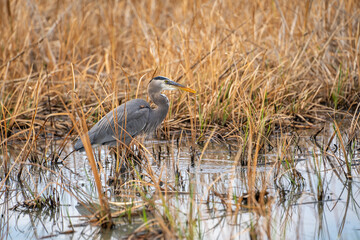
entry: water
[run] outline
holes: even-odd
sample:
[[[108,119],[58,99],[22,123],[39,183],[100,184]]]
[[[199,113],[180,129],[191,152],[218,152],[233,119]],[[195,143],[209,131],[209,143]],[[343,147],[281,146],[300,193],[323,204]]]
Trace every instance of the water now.
[[[115,228],[111,230],[104,230],[94,224],[88,222],[89,218],[96,210],[97,194],[90,167],[85,153],[74,153],[64,164],[40,166],[36,164],[26,164],[22,174],[22,181],[18,181],[16,176],[19,166],[15,166],[0,193],[0,217],[1,238],[10,239],[39,239],[43,238],[70,239],[97,239],[102,238],[111,239],[126,238],[144,223],[144,211],[148,220],[155,222],[161,221],[160,217],[167,211],[175,223],[177,234],[198,239],[250,239],[251,234],[263,239],[269,238],[280,239],[360,239],[359,174],[359,142],[355,139],[345,153],[352,162],[351,171],[353,177],[350,181],[345,177],[347,169],[343,162],[345,158],[338,137],[332,137],[334,132],[332,124],[328,123],[315,129],[294,131],[286,133],[275,133],[263,147],[257,169],[255,184],[258,191],[266,190],[265,202],[254,208],[247,208],[244,200],[248,191],[249,168],[247,166],[233,165],[240,147],[236,142],[218,143],[210,142],[206,149],[196,145],[196,157],[192,160],[191,142],[185,139],[178,145],[176,141],[163,141],[149,140],[144,143],[149,151],[151,170],[143,168],[139,171],[143,176],[142,181],[148,185],[146,197],[157,206],[155,210],[141,208],[130,216],[125,212],[115,219]],[[115,186],[107,184],[111,178],[114,162],[106,147],[96,151],[95,156],[101,159],[101,174],[103,189],[112,202],[122,202],[137,201],[133,205],[142,205],[143,201],[136,189],[127,184]],[[53,201],[59,205],[54,207],[49,203],[42,207],[31,209],[30,205],[35,196],[53,197]],[[156,184],[166,191],[164,200],[159,197]],[[124,208],[111,204],[113,212],[122,212]],[[321,147],[328,145],[330,149],[326,158]],[[321,127],[325,128],[317,137],[315,142],[312,137]],[[349,137],[345,128],[343,134],[344,142]],[[12,165],[14,161],[15,153],[9,153]],[[147,237],[155,236],[161,232],[157,231]],[[140,230],[136,236],[146,233]],[[203,151],[202,160],[198,159]]]

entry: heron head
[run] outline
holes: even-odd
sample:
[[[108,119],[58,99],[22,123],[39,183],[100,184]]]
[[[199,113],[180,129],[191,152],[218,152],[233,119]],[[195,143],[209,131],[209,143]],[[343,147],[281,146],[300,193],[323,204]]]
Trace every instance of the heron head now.
[[[155,90],[161,91],[166,90],[176,90],[178,89],[193,93],[196,93],[196,91],[190,88],[186,87],[167,78],[162,76],[157,76],[150,81],[149,86],[150,88],[150,86]]]

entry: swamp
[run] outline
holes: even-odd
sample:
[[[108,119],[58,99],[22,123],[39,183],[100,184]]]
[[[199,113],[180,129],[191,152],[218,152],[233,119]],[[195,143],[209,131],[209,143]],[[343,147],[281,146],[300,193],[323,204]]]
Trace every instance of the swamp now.
[[[102,1],[38,0],[16,1],[2,0],[0,7],[0,239],[360,239],[360,2],[353,0],[313,0],[297,1],[275,0],[236,1],[230,0],[139,1],[121,0]],[[169,112],[159,128],[150,135],[137,136],[129,147],[111,148],[104,146],[90,148],[90,142],[84,144],[85,151],[74,151],[74,143],[111,110],[132,99],[141,98],[153,104],[146,92],[151,78],[160,74],[197,91],[192,94],[180,91],[164,91],[169,100]]]

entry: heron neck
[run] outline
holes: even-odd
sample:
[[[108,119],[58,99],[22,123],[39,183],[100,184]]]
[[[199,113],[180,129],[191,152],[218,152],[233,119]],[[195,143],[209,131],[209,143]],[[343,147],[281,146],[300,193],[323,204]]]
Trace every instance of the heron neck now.
[[[165,118],[168,112],[169,108],[169,101],[166,95],[159,93],[161,92],[155,92],[157,93],[153,93],[149,94],[151,99],[157,106],[154,110],[153,108],[152,115],[154,115],[150,118],[152,122],[153,121],[152,125],[156,128],[157,126],[161,124],[161,123]]]
[[[161,108],[161,107],[165,107],[168,108],[169,106],[169,101],[167,97],[166,96],[166,95],[159,93],[161,92],[156,92],[154,93],[149,93],[150,98],[157,106]]]

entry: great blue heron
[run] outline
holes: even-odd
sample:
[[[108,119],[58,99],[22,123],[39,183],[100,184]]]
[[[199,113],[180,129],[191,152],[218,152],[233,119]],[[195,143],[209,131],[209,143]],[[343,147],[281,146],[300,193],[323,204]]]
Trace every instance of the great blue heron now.
[[[119,106],[108,113],[102,118],[90,129],[88,133],[90,140],[92,146],[104,145],[115,146],[120,142],[125,145],[129,145],[134,137],[143,133],[147,134],[156,129],[166,117],[169,107],[169,101],[165,94],[160,93],[164,90],[174,90],[179,89],[193,93],[196,93],[196,91],[175,82],[165,77],[159,76],[151,80],[148,85],[148,94],[150,98],[157,106],[156,108],[152,109],[149,103],[141,99],[133,99]],[[84,146],[80,138],[75,144],[74,148],[81,151],[84,150]]]

